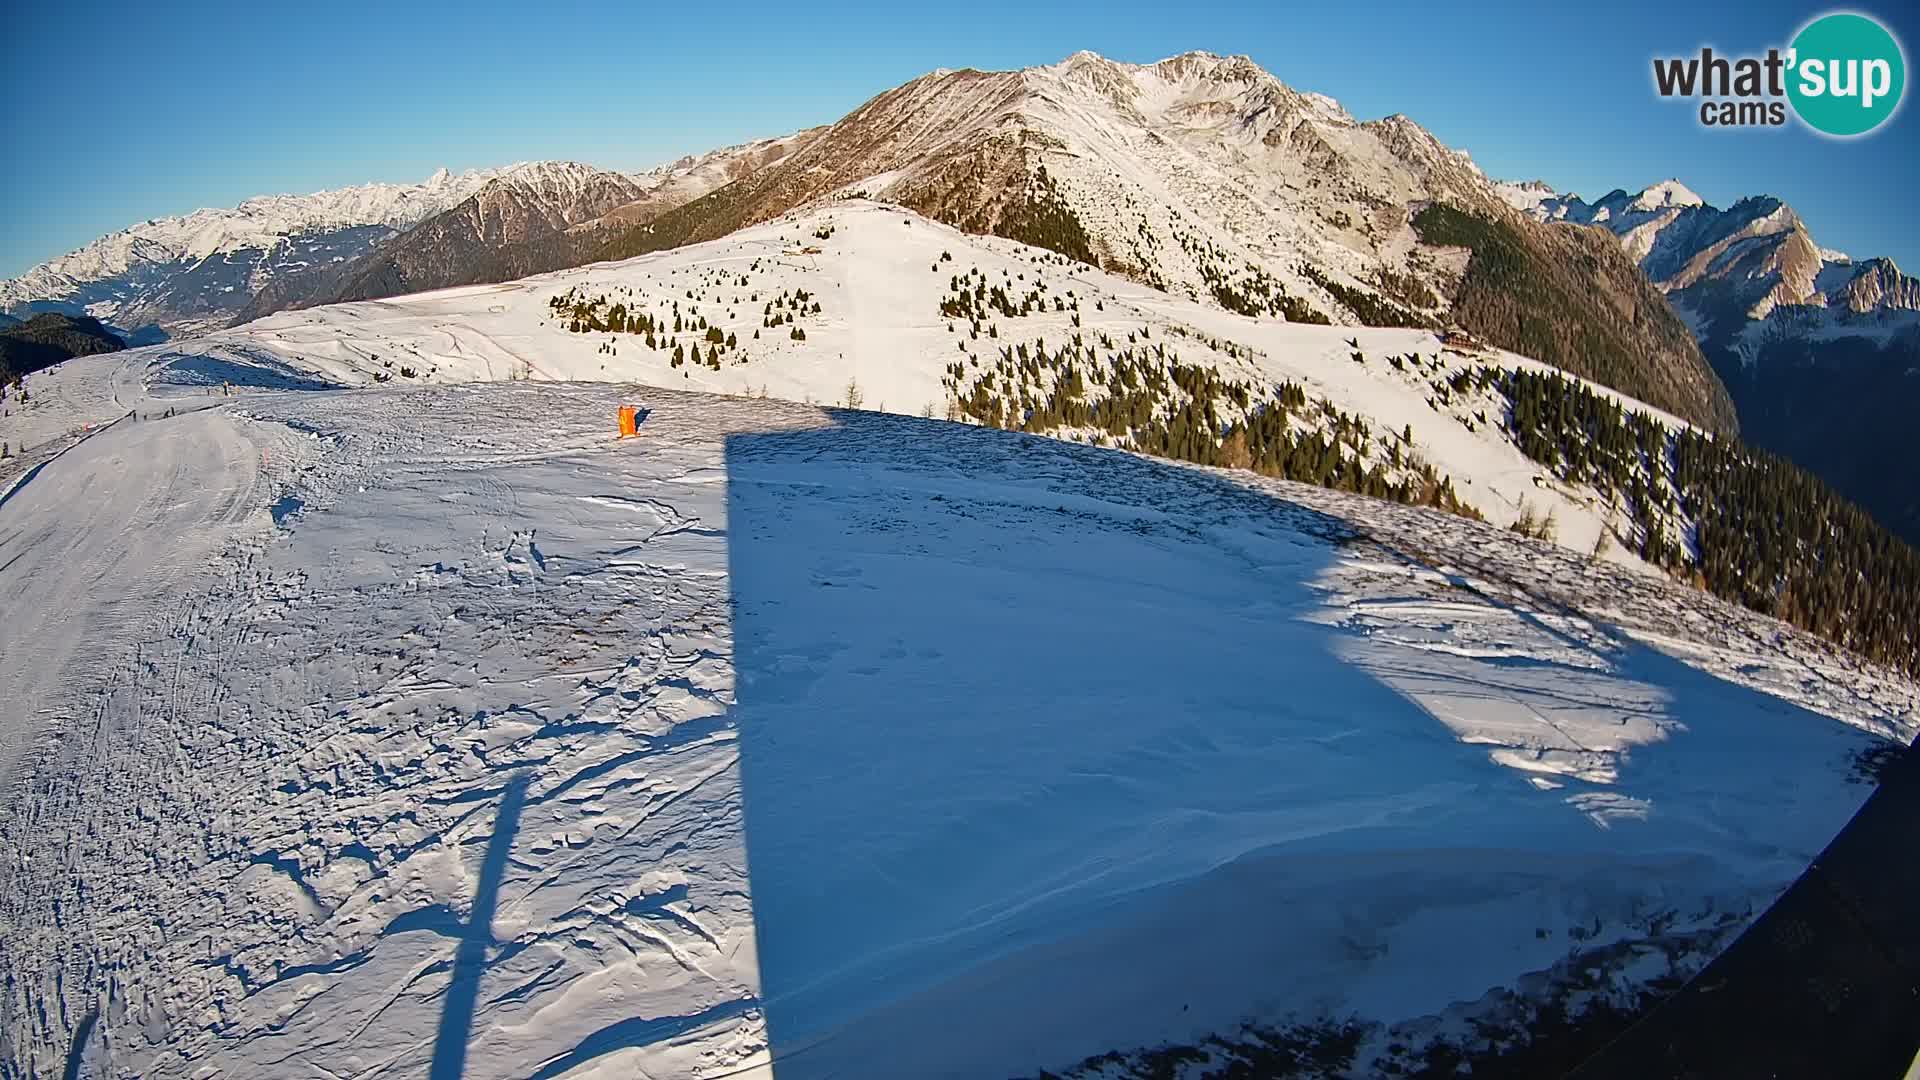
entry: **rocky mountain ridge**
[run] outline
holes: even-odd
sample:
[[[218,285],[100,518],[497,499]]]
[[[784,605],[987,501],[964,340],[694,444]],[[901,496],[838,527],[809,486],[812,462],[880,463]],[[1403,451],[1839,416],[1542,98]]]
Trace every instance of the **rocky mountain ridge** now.
[[[1517,212],[1465,153],[1447,147],[1405,115],[1359,122],[1329,97],[1293,90],[1249,59],[1194,51],[1151,64],[1124,64],[1084,51],[1053,65],[1014,71],[940,70],[875,96],[778,163],[631,229],[598,253],[612,260],[716,238],[832,196],[857,193],[892,202],[968,231],[990,233],[1045,247],[1179,296],[1202,300],[1250,317],[1295,321],[1441,328],[1453,320],[1476,253],[1422,238],[1414,218],[1437,202],[1497,228],[1507,255],[1529,261],[1529,276],[1567,278],[1557,297],[1603,298],[1533,315],[1557,324],[1550,341],[1597,340],[1602,347],[1541,356],[1719,430],[1735,428],[1732,405],[1678,319],[1614,248],[1578,240],[1568,228]],[[1510,320],[1503,314],[1468,328],[1502,344]],[[1564,259],[1557,269],[1530,264]]]

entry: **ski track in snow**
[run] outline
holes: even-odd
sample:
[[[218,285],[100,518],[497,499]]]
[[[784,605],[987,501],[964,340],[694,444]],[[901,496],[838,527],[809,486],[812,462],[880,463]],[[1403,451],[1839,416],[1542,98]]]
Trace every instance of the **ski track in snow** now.
[[[0,631],[9,785],[0,880],[0,1077],[58,1073],[83,1029],[88,1067],[121,1076],[433,1076],[455,1030],[466,1077],[702,1076],[1005,1075],[1265,1017],[1355,1014],[1388,1021],[1439,1014],[1595,943],[1624,942],[1657,959],[1672,927],[1733,934],[1802,870],[1870,790],[1848,776],[1857,751],[1915,731],[1913,687],[1803,634],[1655,579],[1457,518],[1296,485],[945,423],[650,389],[524,383],[213,398],[129,353],[35,375],[37,395],[214,410],[114,425],[69,449],[0,506],[0,594],[14,618]],[[637,399],[651,408],[637,440],[611,441],[613,406]]]
[[[62,453],[52,474],[10,493],[0,527],[0,603],[10,616],[0,623],[0,697],[26,715],[0,729],[0,786],[11,788],[12,767],[26,740],[45,727],[71,728],[90,710],[104,687],[96,684],[64,685],[74,671],[100,669],[79,659],[92,644],[140,637],[142,626],[160,614],[152,604],[168,596],[183,573],[221,539],[223,531],[256,510],[254,449],[224,416],[191,413],[154,424],[153,431],[104,430]]]

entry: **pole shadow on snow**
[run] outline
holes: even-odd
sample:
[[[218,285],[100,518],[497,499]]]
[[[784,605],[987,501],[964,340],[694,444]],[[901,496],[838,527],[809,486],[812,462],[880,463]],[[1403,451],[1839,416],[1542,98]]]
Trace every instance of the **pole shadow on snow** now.
[[[1348,660],[1353,631],[1301,616],[1325,605],[1314,585],[1356,533],[1346,522],[1216,475],[1073,443],[877,414],[839,413],[822,427],[737,434],[727,439],[727,530],[744,832],[769,1045],[779,1080],[838,1075],[978,1075],[1013,1058],[1055,1066],[1072,1033],[1107,1032],[1120,1049],[1156,1038],[1115,1024],[1132,1015],[1247,1015],[1267,996],[1352,962],[1348,902],[1411,903],[1405,876],[1433,873],[1470,903],[1538,880],[1473,850],[1491,869],[1456,886],[1461,849],[1401,851],[1407,842],[1433,844],[1428,818],[1500,799],[1567,827],[1603,832],[1561,792],[1537,792],[1408,697]],[[1766,716],[1763,735],[1831,746],[1835,723],[1635,647],[1618,658],[1620,675],[1672,689],[1675,711],[1700,710],[1712,734],[1734,738],[1738,712]],[[1468,1000],[1487,989],[1464,973]]]
[[[492,924],[500,887],[509,860],[529,780],[527,775],[515,776],[504,793],[486,853],[470,917],[463,928],[444,1002],[428,1080],[462,1080],[480,982],[486,964],[487,952],[493,943]]]

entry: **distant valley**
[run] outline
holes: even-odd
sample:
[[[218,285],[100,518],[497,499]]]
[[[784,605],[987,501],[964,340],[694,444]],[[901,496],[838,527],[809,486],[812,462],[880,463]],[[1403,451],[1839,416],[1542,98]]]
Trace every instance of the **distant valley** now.
[[[1534,217],[1600,226],[1612,232],[1693,329],[1706,356],[1736,401],[1744,439],[1814,470],[1907,539],[1920,543],[1920,487],[1903,466],[1911,418],[1920,407],[1920,282],[1884,258],[1860,258],[1821,247],[1792,208],[1768,195],[1745,198],[1724,210],[1713,207],[1675,179],[1631,195],[1619,189],[1591,203],[1537,184],[1504,186],[1502,194]]]

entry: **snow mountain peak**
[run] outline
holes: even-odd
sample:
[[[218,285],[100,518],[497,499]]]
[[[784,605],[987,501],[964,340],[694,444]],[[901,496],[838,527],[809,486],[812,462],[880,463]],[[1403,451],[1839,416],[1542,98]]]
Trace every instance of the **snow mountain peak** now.
[[[1602,226],[1612,232],[1654,283],[1712,340],[1725,343],[1779,312],[1807,326],[1831,316],[1846,319],[1868,314],[1920,310],[1920,284],[1882,258],[1857,262],[1845,253],[1819,246],[1795,210],[1775,195],[1745,195],[1724,210],[1714,207],[1676,178],[1643,188],[1636,196],[1618,188],[1591,204],[1572,193],[1557,195],[1540,183],[1497,185],[1507,203],[1536,218]]]
[[[933,72],[877,95],[806,141],[782,162],[705,199],[636,226],[595,254],[601,260],[621,259],[712,239],[853,194],[893,203],[969,232],[998,234],[1121,274],[1143,285],[1250,317],[1347,324],[1443,325],[1465,268],[1459,250],[1439,256],[1423,241],[1414,219],[1433,204],[1525,234],[1541,260],[1606,276],[1605,285],[1583,280],[1566,295],[1633,292],[1634,325],[1594,331],[1633,338],[1620,351],[1657,356],[1645,395],[1712,428],[1729,427],[1730,408],[1673,313],[1640,293],[1649,288],[1628,260],[1605,248],[1574,256],[1564,248],[1593,242],[1530,222],[1510,208],[1474,161],[1404,115],[1360,123],[1327,96],[1296,91],[1246,57],[1193,51],[1140,65],[1080,51],[1055,64],[1015,70]]]
[[[1670,179],[1644,189],[1634,200],[1633,205],[1641,210],[1653,210],[1671,207],[1704,205],[1703,199],[1677,179]]]
[[[644,194],[644,186],[623,174],[574,161],[540,161],[517,164],[505,170],[474,195],[484,204],[509,199],[536,208],[551,219],[569,224],[597,217]]]

